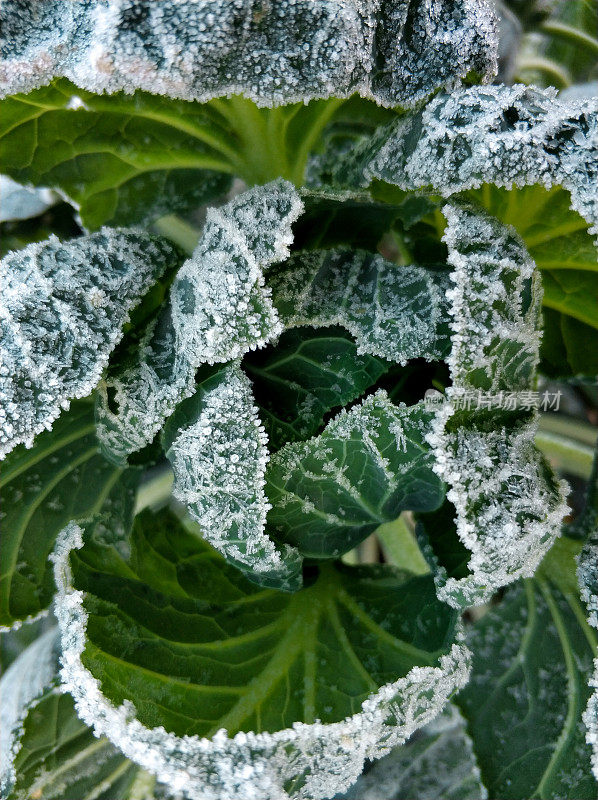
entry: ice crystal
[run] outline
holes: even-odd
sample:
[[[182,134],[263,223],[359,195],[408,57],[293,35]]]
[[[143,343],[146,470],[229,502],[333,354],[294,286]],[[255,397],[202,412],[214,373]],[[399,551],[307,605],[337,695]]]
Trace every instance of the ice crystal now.
[[[66,689],[73,695],[79,716],[100,736],[105,734],[126,756],[155,775],[174,792],[180,792],[192,800],[256,800],[282,800],[289,797],[326,799],[347,788],[361,773],[365,760],[379,758],[437,715],[453,693],[467,683],[471,655],[460,639],[441,660],[438,667],[413,667],[406,676],[383,686],[363,703],[359,712],[337,723],[296,723],[290,728],[271,733],[240,732],[230,739],[223,728],[210,739],[191,735],[179,737],[161,727],[149,729],[136,719],[134,706],[127,701],[117,708],[102,693],[100,683],[81,662],[86,640],[87,613],[83,604],[84,594],[72,586],[68,557],[71,550],[82,546],[83,530],[72,522],[59,536],[54,557],[56,582],[58,589],[55,608],[62,639],[62,678]]]
[[[401,364],[418,357],[434,360],[441,358],[448,342],[446,327],[447,318],[445,294],[448,284],[446,273],[436,273],[418,266],[399,266],[367,252],[338,249],[299,253],[268,275],[268,285],[272,288],[274,302],[285,328],[304,325],[319,326],[339,325],[347,329],[356,340],[359,352],[382,357]]]
[[[7,797],[15,780],[14,760],[21,746],[22,727],[32,702],[55,681],[57,674],[58,647],[59,643],[58,630],[54,627],[39,637],[14,661],[3,675],[0,684],[0,788],[3,797]]]
[[[7,176],[0,175],[0,222],[27,219],[41,214],[57,202],[57,195],[48,188],[34,188],[23,186],[17,183]]]
[[[598,98],[562,101],[553,89],[542,90],[521,85],[474,87],[434,98],[424,109],[391,125],[379,138],[366,159],[365,175],[367,179],[378,178],[409,190],[429,186],[446,196],[487,183],[505,187],[542,184],[547,188],[559,184],[570,192],[572,207],[591,225],[590,231],[598,234]]]
[[[578,568],[578,576],[581,596],[587,607],[589,624],[598,630],[598,531],[584,547],[579,557]],[[586,741],[593,749],[592,764],[594,774],[598,780],[598,658],[594,658],[594,673],[589,683],[594,690],[583,716],[583,720],[587,730]]]
[[[286,545],[281,552],[265,532],[266,515],[270,506],[265,495],[265,471],[269,456],[266,435],[253,400],[250,381],[237,366],[228,366],[221,372],[216,383],[209,388],[199,400],[199,412],[191,423],[178,429],[167,453],[175,475],[173,490],[175,497],[186,505],[192,518],[200,524],[203,537],[230,561],[251,574],[257,582],[281,586],[290,590],[299,588],[301,581],[301,556],[294,550]]]
[[[453,384],[447,391],[448,402],[439,406],[429,439],[436,456],[435,472],[450,486],[447,497],[455,506],[458,537],[472,553],[468,566],[472,575],[463,579],[449,579],[438,594],[449,603],[468,605],[488,598],[496,589],[520,577],[530,577],[556,537],[567,507],[564,501],[565,484],[556,480],[534,444],[537,416],[511,423],[503,410],[470,409],[457,425],[452,419],[467,393],[477,390],[486,401],[508,395],[515,409],[519,408],[532,384],[539,348],[538,318],[541,289],[534,265],[514,230],[472,209],[448,205],[443,209],[448,223],[444,238],[449,250],[448,261],[454,268],[451,279],[455,287],[449,291],[452,348],[448,360]],[[484,426],[484,415],[494,415],[493,431]]]
[[[332,96],[349,96],[357,92],[387,106],[412,105],[441,87],[451,88],[472,71],[489,78],[496,70],[497,37],[494,13],[488,0],[417,0],[395,0],[382,4],[380,0],[352,0],[343,4],[330,0],[277,0],[270,2],[235,0],[182,0],[160,3],[144,0],[76,0],[65,4],[62,0],[6,0],[3,4],[2,48],[3,60],[0,69],[0,90],[4,95],[31,90],[47,83],[55,76],[65,76],[90,92],[144,91],[203,102],[218,96],[241,94],[265,106]]]
[[[486,800],[488,793],[483,783],[473,750],[473,744],[467,733],[465,721],[456,706],[451,703],[438,717],[427,725],[408,742],[395,750],[375,764],[359,779],[343,797],[344,800],[394,800],[392,798],[426,800]]]
[[[88,395],[98,382],[111,352],[122,336],[122,329],[130,310],[165,269],[173,254],[173,248],[166,242],[144,233],[113,229],[104,229],[98,233],[63,243],[54,236],[45,241],[8,254],[0,264],[3,291],[0,303],[0,327],[2,334],[2,365],[0,369],[0,395],[2,399],[0,443],[0,454],[4,455],[20,442],[30,446],[35,435],[52,425],[62,409],[67,408],[71,399]]]
[[[202,237],[191,257],[182,265],[171,287],[171,302],[151,325],[132,360],[113,373],[102,386],[98,412],[98,435],[105,451],[117,460],[121,460],[153,439],[179,402],[193,392],[195,371],[201,364],[226,363],[264,344],[279,334],[281,329],[268,289],[264,285],[263,271],[270,263],[287,258],[293,236],[291,226],[304,208],[298,194],[290,182],[276,181],[265,186],[252,189],[236,197],[223,207],[209,209]],[[108,402],[108,391],[113,391],[117,411],[112,410]]]

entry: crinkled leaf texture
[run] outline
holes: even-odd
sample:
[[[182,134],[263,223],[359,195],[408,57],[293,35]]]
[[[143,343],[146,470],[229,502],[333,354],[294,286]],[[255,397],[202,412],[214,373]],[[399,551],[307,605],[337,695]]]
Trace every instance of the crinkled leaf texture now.
[[[536,578],[523,581],[508,589],[502,601],[469,630],[468,641],[474,655],[471,679],[457,699],[466,719],[484,782],[491,796],[514,800],[527,797],[555,800],[562,797],[591,800],[596,797],[596,785],[591,766],[591,747],[586,741],[596,729],[586,713],[584,720],[590,731],[588,735],[581,717],[591,692],[590,684],[598,640],[595,630],[586,623],[575,579],[575,564],[571,556],[568,577],[564,582],[542,566]],[[567,555],[557,550],[557,576],[565,575]]]
[[[61,691],[59,685],[59,631],[55,627],[43,634],[24,650],[2,677],[0,684],[0,720],[0,784],[5,800],[27,800],[40,796],[48,800],[77,800],[92,796],[100,800],[153,800],[155,779],[130,762],[104,737],[100,739],[77,717],[71,695]]]
[[[433,415],[422,403],[407,407],[393,404],[384,391],[379,391],[348,411],[343,411],[331,421],[320,435],[308,441],[288,444],[271,457],[266,473],[266,490],[271,506],[268,516],[268,529],[275,538],[294,545],[303,555],[315,558],[337,557],[361,542],[381,524],[392,521],[404,510],[431,511],[440,505],[444,496],[444,486],[433,471],[433,452],[425,441]]]
[[[378,0],[354,0],[341,4],[327,0],[276,0],[272,4],[186,0],[164,6],[148,0],[76,1],[66,5],[58,0],[10,0],[3,4],[2,49],[7,54],[0,70],[0,89],[5,96],[42,86],[61,74],[91,92],[132,91],[139,88],[158,94],[203,102],[217,96],[241,94],[263,105],[276,105],[322,97],[346,97],[357,92],[386,106],[412,105],[441,87],[451,87],[470,72],[488,78],[496,70],[497,30],[492,8],[486,0],[465,0],[457,4],[448,0],[396,0],[382,5]]]
[[[98,409],[98,434],[106,453],[118,462],[151,441],[179,402],[193,392],[195,372],[200,365],[226,362],[239,357],[277,336],[282,331],[277,314],[264,283],[263,271],[269,264],[287,258],[292,237],[291,226],[304,208],[295,187],[285,181],[276,181],[241,194],[221,209],[210,208],[202,237],[192,256],[182,265],[171,287],[170,302],[151,325],[132,360],[113,372],[101,387]],[[112,411],[107,397],[111,389],[118,410]]]
[[[270,507],[265,491],[265,473],[269,455],[266,436],[253,399],[250,381],[237,366],[227,366],[202,384],[191,399],[179,407],[164,430],[166,452],[174,471],[174,496],[186,505],[192,518],[201,526],[202,536],[223,555],[259,583],[291,591],[300,588],[302,580],[301,569],[302,560],[298,552],[287,545],[278,548],[265,532],[267,514]]]
[[[449,704],[441,715],[415,734],[406,744],[396,749],[366,770],[349,791],[342,796],[343,800],[441,800],[486,800],[488,793],[482,781],[464,719],[455,705]]]
[[[458,613],[436,599],[432,576],[416,577],[389,567],[324,566],[310,586],[291,594],[262,589],[248,582],[169,512],[156,517],[145,511],[137,520],[125,555],[92,538],[83,526],[68,525],[58,542],[54,558],[59,592],[55,606],[62,637],[62,675],[66,688],[73,694],[79,715],[100,735],[104,734],[128,757],[189,798],[330,797],[349,786],[361,772],[365,758],[378,758],[435,716],[455,690],[467,681],[469,655],[459,642]]]
[[[449,251],[448,261],[454,268],[449,296],[451,323],[451,350],[448,360],[453,384],[447,389],[447,401],[439,406],[429,441],[435,453],[435,471],[450,486],[447,496],[455,508],[456,531],[461,542],[471,551],[467,576],[459,578],[449,576],[439,594],[449,602],[468,605],[488,599],[496,589],[521,576],[531,576],[555,539],[567,506],[564,501],[565,483],[559,483],[533,443],[538,421],[533,411],[525,415],[526,391],[532,388],[539,347],[538,317],[541,289],[534,265],[514,230],[466,206],[447,205],[443,210],[448,222],[444,238]],[[502,409],[492,408],[491,398],[508,399]],[[489,404],[474,409],[478,394]]]
[[[0,371],[1,412],[0,454],[5,455],[21,442],[30,447],[35,436],[50,427],[62,409],[67,408],[71,400],[88,395],[99,381],[110,354],[122,336],[122,328],[132,309],[151,285],[177,257],[175,248],[169,242],[145,233],[116,229],[104,229],[97,233],[62,243],[55,237],[10,253],[0,263],[0,272],[3,288],[0,309],[4,362]]]
[[[43,432],[36,438],[32,448],[18,447],[3,461],[0,482],[2,536],[0,540],[0,560],[2,564],[2,575],[0,579],[0,624],[3,628],[16,627],[47,610],[55,590],[52,572],[47,560],[54,546],[56,536],[69,521],[86,519],[98,513],[105,503],[119,508],[125,516],[132,513],[134,498],[132,492],[135,481],[130,481],[121,468],[110,463],[101,456],[95,432],[93,403],[86,400],[73,402],[70,409],[59,417],[52,430]]]
[[[546,187],[561,185],[570,193],[573,208],[592,226],[591,231],[598,234],[598,99],[561,102],[553,91],[519,86],[475,87],[436,97],[420,111],[382,129],[375,141],[364,146],[361,180],[379,179],[408,190],[430,187],[446,196],[489,183],[507,187],[540,184]]]
[[[598,630],[598,535],[594,534],[586,544],[579,556],[578,571],[577,571],[581,596],[586,605],[588,616],[588,622],[591,627]],[[593,771],[598,781],[598,653],[594,660],[594,672],[588,683],[594,690],[589,700],[583,718],[587,730],[586,739],[593,751],[592,761]],[[598,638],[594,633],[594,639]]]

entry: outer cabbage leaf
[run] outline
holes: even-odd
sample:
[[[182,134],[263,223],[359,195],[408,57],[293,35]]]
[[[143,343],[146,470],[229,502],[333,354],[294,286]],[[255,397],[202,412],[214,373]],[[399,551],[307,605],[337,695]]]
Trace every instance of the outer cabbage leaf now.
[[[349,791],[342,796],[343,800],[453,800],[486,800],[488,793],[482,782],[470,738],[467,733],[464,719],[454,704],[449,704],[443,713],[417,733],[404,745],[396,749],[366,770]]]
[[[174,496],[187,506],[192,518],[200,524],[203,537],[232,563],[258,583],[291,591],[301,587],[301,559],[297,551],[287,546],[277,547],[265,532],[266,518],[269,507],[265,492],[265,473],[268,456],[267,439],[254,403],[249,380],[238,367],[229,366],[202,382],[194,396],[179,406],[164,430],[164,446],[174,471]]]
[[[6,54],[0,74],[0,89],[4,95],[35,89],[57,76],[66,76],[83,88],[96,92],[132,91],[139,88],[158,94],[204,102],[212,98],[240,94],[269,106],[329,96],[347,97],[357,92],[384,105],[412,105],[442,86],[452,86],[471,71],[485,78],[494,72],[497,46],[494,14],[485,0],[468,0],[457,5],[444,0],[435,3],[395,0],[382,6],[377,2],[358,0],[348,3],[277,0],[269,5],[186,0],[163,7],[149,0],[115,0],[108,6],[98,0],[71,3],[10,0],[3,5],[2,49]]]
[[[268,284],[272,291],[273,300],[285,328],[304,325],[320,326],[339,325],[347,329],[357,341],[358,351],[403,364],[416,357],[434,360],[441,358],[448,348],[448,335],[445,293],[448,287],[447,273],[442,271],[436,273],[414,265],[400,267],[376,255],[361,251],[337,249],[299,253],[269,272]]]
[[[2,564],[2,575],[0,579],[0,626],[10,626],[46,611],[54,592],[53,574],[47,560],[53,548],[56,536],[69,521],[86,519],[98,512],[107,499],[113,504],[126,503],[132,512],[131,483],[121,469],[106,461],[99,453],[94,424],[93,405],[87,401],[78,401],[58,419],[52,431],[41,433],[30,450],[20,446],[3,461],[0,481],[2,513],[2,536],[0,542],[0,560]]]
[[[151,285],[178,256],[172,245],[161,239],[139,232],[105,229],[97,233],[61,244],[54,235],[48,240],[8,254],[0,263],[3,286],[0,314],[4,362],[0,371],[0,384],[3,407],[1,413],[0,454],[4,455],[21,443],[31,446],[35,436],[45,429],[49,429],[63,408],[68,408],[70,400],[88,395],[98,382],[110,354],[122,336],[122,328],[132,309]]]
[[[286,258],[292,238],[291,226],[302,210],[301,200],[292,185],[284,181],[276,181],[264,187],[257,187],[236,197],[221,209],[209,208],[202,237],[194,252],[177,273],[171,288],[170,302],[151,325],[133,357],[112,373],[101,387],[98,409],[98,432],[107,455],[122,462],[128,454],[151,442],[178,403],[193,392],[195,371],[202,364],[225,363],[261,346],[279,334],[281,327],[268,290],[264,283],[263,271],[270,263]]]
[[[414,577],[389,567],[353,568],[338,564],[324,566],[310,586],[292,595],[256,587],[206,545],[194,530],[185,530],[170,513],[154,517],[145,511],[137,520],[130,541],[130,555],[106,554],[106,546],[95,543],[78,526],[68,526],[56,549],[56,578],[62,589],[56,607],[63,643],[63,681],[74,697],[79,715],[100,735],[105,733],[125,754],[192,799],[227,797],[329,797],[346,788],[360,773],[365,758],[378,758],[436,715],[454,690],[466,682],[468,653],[456,642],[457,613],[436,600],[432,577]]]
[[[276,538],[294,545],[304,555],[315,558],[335,557],[351,549],[383,523],[393,521],[404,510],[431,511],[443,501],[444,487],[433,471],[433,453],[425,441],[433,415],[422,403],[411,407],[396,407],[381,390],[347,412],[343,411],[328,424],[323,433],[311,440],[287,445],[271,457],[266,473],[266,492],[272,507],[268,513],[268,529]]]
[[[92,796],[100,800],[153,800],[155,779],[129,761],[104,737],[100,739],[77,717],[71,696],[60,691],[58,675],[58,631],[55,626],[30,645],[3,676],[0,685],[2,726],[0,730],[1,786],[5,800],[27,800],[42,796],[48,800],[77,800]]]
[[[591,691],[588,682],[596,652],[597,636],[585,621],[575,580],[574,564],[569,563],[569,580],[565,583],[543,568],[536,579],[524,581],[509,589],[503,601],[472,627],[467,640],[474,653],[471,681],[457,699],[466,718],[484,781],[491,796],[514,800],[523,797],[551,798],[572,797],[589,800],[596,797],[596,784],[591,771],[591,748],[586,742],[582,713]],[[556,550],[560,575],[565,572],[566,555]]]

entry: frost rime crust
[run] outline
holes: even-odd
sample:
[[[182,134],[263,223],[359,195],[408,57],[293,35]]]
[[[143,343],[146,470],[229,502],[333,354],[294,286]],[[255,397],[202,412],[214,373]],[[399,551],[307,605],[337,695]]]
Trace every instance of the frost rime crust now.
[[[270,506],[265,495],[265,471],[269,456],[266,436],[253,400],[250,381],[238,367],[226,367],[218,383],[205,394],[198,417],[192,424],[179,430],[167,453],[174,471],[174,496],[186,505],[192,518],[200,524],[203,537],[230,562],[235,564],[259,583],[274,581],[277,587],[295,591],[301,584],[301,558],[298,552],[285,545],[282,556],[274,543],[265,533],[266,516]]]
[[[264,283],[263,271],[269,264],[287,258],[293,237],[291,227],[304,208],[298,194],[290,183],[280,180],[242,193],[220,209],[210,208],[202,237],[192,256],[183,264],[172,285],[170,304],[149,328],[135,356],[135,360],[110,377],[102,387],[98,408],[98,436],[107,455],[120,463],[129,454],[151,442],[178,403],[193,392],[195,371],[202,364],[225,363],[263,345],[279,334],[281,329],[277,314]],[[118,410],[115,414],[108,406],[107,392],[110,387],[114,389]]]
[[[578,564],[578,577],[581,596],[588,610],[588,623],[598,630],[598,531],[584,547],[579,557]],[[591,746],[593,751],[592,764],[594,775],[598,780],[598,657],[594,661],[594,673],[589,682],[594,691],[590,698],[586,709],[583,715],[583,721],[587,729],[586,740]]]
[[[496,73],[497,33],[493,7],[485,0],[392,0],[383,4],[380,0],[275,0],[267,5],[257,0],[179,0],[168,5],[147,0],[75,0],[66,4],[61,0],[6,0],[3,4],[2,62],[0,66],[0,91],[3,95],[25,92],[48,83],[54,76],[64,76],[91,92],[144,91],[201,102],[225,95],[241,94],[261,105],[270,106],[331,96],[346,97],[357,92],[385,106],[413,105],[442,86],[451,89],[472,70],[487,78]]]
[[[503,187],[543,184],[547,188],[561,184],[571,195],[572,206],[590,225],[590,232],[598,234],[598,98],[562,102],[554,89],[541,90],[520,85],[510,87],[500,86],[474,87],[434,98],[422,111],[394,123],[379,134],[376,145],[366,151],[364,176],[368,180],[377,178],[408,190],[431,186],[445,196],[490,183]]]
[[[439,408],[428,440],[435,450],[437,474],[451,487],[446,496],[455,506],[458,537],[472,553],[468,566],[472,574],[464,579],[449,578],[439,589],[438,597],[457,607],[486,601],[497,589],[521,577],[530,577],[558,535],[560,523],[567,510],[564,498],[567,484],[557,481],[534,444],[538,414],[517,423],[494,423],[496,429],[488,433],[481,425],[484,413],[497,414],[506,412],[472,410],[456,429],[452,419],[465,392],[479,391],[491,396],[507,391],[519,403],[531,386],[537,362],[539,345],[538,318],[542,287],[533,264],[514,229],[469,208],[447,205],[443,210],[448,223],[444,239],[448,247],[454,287],[449,293],[453,348],[448,359],[453,384],[447,391],[448,402]]]
[[[0,443],[0,455],[4,455],[21,443],[31,446],[34,437],[44,429],[49,429],[62,410],[68,408],[70,400],[88,395],[97,384],[111,352],[122,337],[122,326],[128,319],[128,314],[155,280],[162,274],[174,252],[171,244],[144,233],[107,228],[90,236],[62,243],[54,236],[45,241],[8,254],[0,264],[0,274],[3,290],[0,302],[0,323],[3,363],[0,369],[0,394],[2,401]]]
[[[405,677],[382,687],[365,701],[360,712],[337,723],[295,723],[293,727],[273,733],[238,733],[230,739],[223,729],[211,739],[190,736],[178,737],[161,727],[150,729],[135,719],[135,709],[129,701],[117,708],[102,694],[99,682],[80,661],[85,645],[87,614],[83,604],[84,593],[73,588],[68,560],[70,551],[83,546],[83,530],[71,522],[59,536],[53,558],[58,591],[55,608],[62,639],[62,677],[65,687],[73,696],[79,716],[100,736],[105,735],[129,758],[155,775],[174,792],[181,792],[191,800],[222,800],[234,797],[240,800],[283,800],[290,797],[324,800],[347,788],[361,773],[365,760],[379,758],[404,741],[417,729],[432,720],[446,704],[451,695],[466,684],[470,668],[470,653],[461,642],[452,646],[450,653],[441,657],[439,667],[413,667]],[[300,788],[287,791],[286,787],[291,781]]]
[[[336,250],[299,253],[269,275],[269,285],[272,289],[274,303],[286,328],[305,325],[318,326],[341,325],[357,340],[358,352],[381,357],[403,365],[410,359],[419,357],[434,360],[441,358],[448,343],[448,337],[442,335],[441,326],[447,322],[445,294],[448,284],[447,276],[413,265],[399,267],[379,256],[362,251]]]

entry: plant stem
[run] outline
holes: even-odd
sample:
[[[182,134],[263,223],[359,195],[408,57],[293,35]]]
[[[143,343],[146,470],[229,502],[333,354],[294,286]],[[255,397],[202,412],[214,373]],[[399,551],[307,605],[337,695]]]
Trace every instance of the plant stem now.
[[[587,480],[590,478],[594,454],[592,444],[595,440],[597,435],[596,429],[587,423],[571,420],[555,415],[543,415],[540,419],[539,429],[536,438],[536,443],[539,448],[549,460],[555,469],[561,472],[565,472]]]
[[[135,515],[146,508],[164,505],[168,500],[170,496],[174,477],[171,468],[167,465],[162,465],[151,471],[139,488],[136,501]]]
[[[176,215],[167,215],[155,221],[153,226],[156,232],[164,236],[178,245],[190,255],[195,248],[200,237],[200,231]]]
[[[388,563],[404,569],[417,575],[422,575],[430,573],[430,568],[422,554],[414,534],[408,526],[403,514],[396,520],[382,525],[375,531],[382,549]]]

